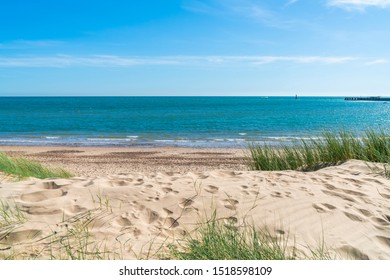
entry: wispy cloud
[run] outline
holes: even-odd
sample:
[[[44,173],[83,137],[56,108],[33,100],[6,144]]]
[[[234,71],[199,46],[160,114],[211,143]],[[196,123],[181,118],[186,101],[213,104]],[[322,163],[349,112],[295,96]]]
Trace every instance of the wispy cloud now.
[[[107,55],[79,56],[57,55],[59,56],[35,57],[0,57],[0,68],[6,68],[19,67],[30,68],[34,67],[49,68],[84,67],[132,67],[146,65],[236,65],[256,65],[285,62],[286,63],[307,63],[334,64],[344,63],[358,59],[353,57],[315,56],[169,56],[147,57],[130,57]]]
[[[390,62],[386,59],[376,59],[374,60],[369,61],[365,64],[370,65],[386,64]]]
[[[333,6],[339,7],[347,9],[357,9],[362,10],[368,7],[374,7],[383,8],[390,7],[390,0],[328,0],[328,5]]]
[[[300,0],[288,0],[284,5],[284,7],[287,7],[294,4],[298,2]]]
[[[321,56],[262,56],[264,57],[259,57],[257,62],[254,63],[258,64],[262,64],[280,62],[301,63],[312,63],[333,64],[338,64],[343,63],[354,60],[356,59],[352,57],[343,57]]]
[[[182,7],[187,10],[192,12],[212,15],[217,16],[225,15],[226,16],[235,16],[250,19],[258,22],[266,26],[284,29],[292,26],[297,21],[284,18],[282,14],[280,14],[276,11],[269,9],[258,1],[250,0],[212,0],[207,3],[197,0],[187,0]],[[283,7],[293,4],[299,0],[289,0]]]

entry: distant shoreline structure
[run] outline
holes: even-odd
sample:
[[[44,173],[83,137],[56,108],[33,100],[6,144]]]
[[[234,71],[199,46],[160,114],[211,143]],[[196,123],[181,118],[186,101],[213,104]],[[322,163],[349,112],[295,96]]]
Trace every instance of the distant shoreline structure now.
[[[384,97],[377,96],[373,97],[345,97],[345,99],[343,100],[350,101],[390,101],[390,97]]]

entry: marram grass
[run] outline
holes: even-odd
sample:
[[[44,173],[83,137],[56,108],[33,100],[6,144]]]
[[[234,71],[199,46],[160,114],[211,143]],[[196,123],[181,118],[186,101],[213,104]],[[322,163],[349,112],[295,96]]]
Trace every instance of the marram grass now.
[[[0,171],[10,175],[14,175],[21,178],[33,177],[42,179],[47,178],[68,178],[72,176],[72,174],[64,170],[59,168],[55,169],[48,168],[36,162],[23,158],[19,157],[15,158],[9,156],[4,153],[0,152]]]
[[[170,246],[171,255],[174,259],[185,260],[279,260],[294,259],[293,254],[287,252],[285,240],[281,238],[273,236],[268,231],[257,231],[254,227],[246,225],[239,226],[231,222],[227,223],[217,219],[214,213],[211,220],[207,222],[196,231],[196,236],[185,239],[181,250],[174,246]]]
[[[369,130],[360,138],[352,133],[346,132],[333,133],[327,132],[322,134],[322,137],[308,140],[301,139],[292,145],[285,145],[277,148],[264,145],[252,145],[248,148],[250,153],[249,160],[249,167],[253,170],[265,170],[269,171],[276,170],[302,170],[307,171],[316,170],[322,167],[339,164],[348,160],[354,159],[380,163],[390,163],[390,136],[382,131],[378,132]]]

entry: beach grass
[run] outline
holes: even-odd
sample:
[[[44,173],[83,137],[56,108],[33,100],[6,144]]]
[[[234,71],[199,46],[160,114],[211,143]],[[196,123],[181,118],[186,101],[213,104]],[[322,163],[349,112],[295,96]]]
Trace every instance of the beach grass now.
[[[274,236],[267,231],[262,231],[256,230],[253,226],[245,225],[238,225],[234,222],[227,222],[216,218],[214,214],[210,221],[206,222],[196,231],[195,236],[186,238],[180,250],[175,246],[170,246],[170,252],[174,259],[185,260],[281,260],[294,259],[293,252],[288,252],[285,239]]]
[[[382,131],[367,130],[361,138],[350,132],[343,131],[338,133],[325,132],[319,138],[301,139],[292,145],[283,145],[277,148],[266,145],[262,145],[254,144],[249,146],[249,158],[248,165],[251,170],[264,170],[268,171],[285,170],[292,170],[313,171],[327,166],[336,165],[351,159],[354,159],[386,164],[390,162],[390,136]]]
[[[48,168],[36,162],[20,157],[10,157],[4,153],[0,152],[0,171],[10,175],[14,175],[20,178],[34,177],[42,179],[47,178],[68,178],[73,175],[69,172],[60,168]]]
[[[24,223],[26,219],[23,210],[22,212],[20,208],[17,204],[13,205],[11,204],[7,201],[0,200],[0,228],[4,229],[5,227],[9,226],[18,225]]]

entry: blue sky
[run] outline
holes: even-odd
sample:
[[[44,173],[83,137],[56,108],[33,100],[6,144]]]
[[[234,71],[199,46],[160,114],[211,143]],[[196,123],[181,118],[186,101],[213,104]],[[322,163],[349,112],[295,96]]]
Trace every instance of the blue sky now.
[[[16,0],[10,1],[0,0],[0,95],[186,95],[331,95],[390,95],[390,0],[171,0],[117,0],[113,1],[89,0]]]

